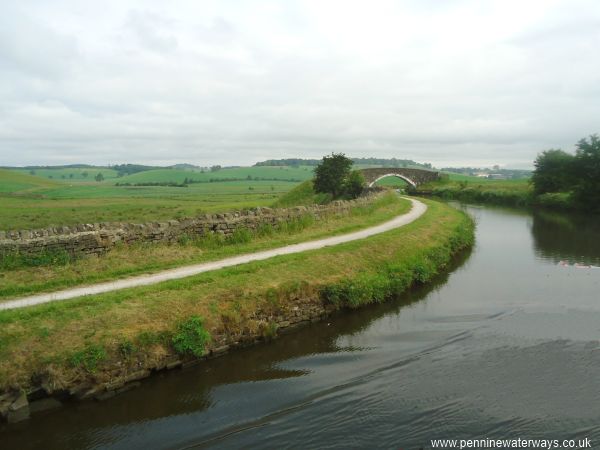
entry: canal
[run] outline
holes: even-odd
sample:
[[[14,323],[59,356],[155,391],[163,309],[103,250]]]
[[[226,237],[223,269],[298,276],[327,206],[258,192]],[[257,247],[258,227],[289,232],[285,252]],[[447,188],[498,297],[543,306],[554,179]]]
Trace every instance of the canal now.
[[[136,389],[106,401],[73,404],[59,410],[34,415],[30,421],[1,429],[0,449],[85,449],[292,448],[428,448],[432,439],[506,438],[539,439],[588,439],[600,446],[600,219],[581,216],[470,206],[465,207],[478,223],[476,247],[457,258],[450,272],[394,301],[336,316],[265,345],[245,349],[182,371],[176,371],[151,378]]]

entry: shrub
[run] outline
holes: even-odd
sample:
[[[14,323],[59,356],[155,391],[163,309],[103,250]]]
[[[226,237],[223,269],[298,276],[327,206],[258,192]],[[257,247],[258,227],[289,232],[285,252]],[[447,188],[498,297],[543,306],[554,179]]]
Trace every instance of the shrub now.
[[[203,356],[206,345],[210,339],[210,333],[204,328],[202,318],[198,316],[191,316],[189,319],[179,324],[175,334],[172,339],[173,347],[178,354],[185,355],[190,354],[199,357]]]
[[[344,182],[344,193],[352,198],[356,198],[360,196],[364,189],[366,184],[365,179],[361,172],[357,170],[353,170],[355,171],[351,171]]]
[[[319,164],[315,168],[314,190],[318,193],[326,193],[331,194],[334,198],[339,196],[344,193],[344,185],[347,178],[349,176],[351,167],[353,163],[351,159],[346,157],[343,153],[333,153],[329,156],[325,156]]]

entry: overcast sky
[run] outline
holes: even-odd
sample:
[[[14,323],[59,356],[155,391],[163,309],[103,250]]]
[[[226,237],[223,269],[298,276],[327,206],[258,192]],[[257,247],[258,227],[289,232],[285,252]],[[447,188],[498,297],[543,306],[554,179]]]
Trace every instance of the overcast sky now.
[[[350,155],[409,158],[438,165],[498,165],[527,168],[540,150],[557,146],[570,151],[578,139],[600,131],[600,1],[457,0],[365,1],[142,1],[23,0],[3,2],[0,17],[0,165],[139,162],[153,164],[181,163],[243,165],[270,158],[315,157],[338,150]]]

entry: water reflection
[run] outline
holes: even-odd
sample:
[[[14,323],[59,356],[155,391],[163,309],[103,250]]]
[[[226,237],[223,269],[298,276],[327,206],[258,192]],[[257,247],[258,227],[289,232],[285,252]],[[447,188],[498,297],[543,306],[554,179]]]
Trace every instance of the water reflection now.
[[[563,261],[573,264],[577,263],[589,265],[600,265],[600,216],[588,216],[577,214],[569,214],[545,211],[533,211],[531,230],[535,252],[537,257],[557,263]]]

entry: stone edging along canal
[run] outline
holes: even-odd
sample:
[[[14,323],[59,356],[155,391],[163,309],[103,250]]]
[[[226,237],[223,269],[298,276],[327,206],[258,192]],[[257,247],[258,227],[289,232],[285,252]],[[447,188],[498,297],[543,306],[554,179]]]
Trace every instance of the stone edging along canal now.
[[[318,293],[299,292],[290,294],[289,301],[275,311],[257,309],[244,319],[250,326],[230,332],[214,333],[209,346],[202,357],[184,356],[170,352],[159,358],[150,360],[141,359],[128,367],[119,363],[117,368],[110,366],[99,372],[82,379],[73,380],[69,386],[55,386],[52,381],[39,376],[27,390],[16,390],[0,393],[0,419],[12,423],[26,420],[33,413],[62,406],[64,402],[84,400],[104,400],[139,386],[141,380],[162,371],[193,366],[207,359],[221,356],[236,348],[241,348],[265,341],[312,323],[321,320],[348,306],[325,301]],[[403,223],[394,220],[370,229],[372,233],[360,236],[353,234],[355,240],[388,230],[380,228],[384,225],[390,230],[411,222],[424,213],[427,207],[421,202],[412,199],[414,206],[412,212],[398,217],[403,219]],[[450,237],[448,243],[453,242],[449,247],[448,258],[472,243],[472,233],[461,240],[457,228]],[[446,262],[438,261],[436,267],[443,267]],[[332,241],[326,245],[335,245]]]
[[[161,282],[183,278],[211,271],[256,261],[268,259],[276,256],[285,255],[323,248],[373,236],[408,224],[422,216],[427,211],[427,205],[417,200],[408,198],[412,203],[412,207],[409,212],[376,226],[343,235],[320,239],[254,253],[236,256],[220,260],[171,269],[152,274],[137,276],[115,281],[107,282],[45,294],[38,294],[15,299],[3,301],[0,305],[0,310],[15,309],[84,296],[98,294],[123,289],[156,284]]]

